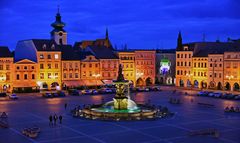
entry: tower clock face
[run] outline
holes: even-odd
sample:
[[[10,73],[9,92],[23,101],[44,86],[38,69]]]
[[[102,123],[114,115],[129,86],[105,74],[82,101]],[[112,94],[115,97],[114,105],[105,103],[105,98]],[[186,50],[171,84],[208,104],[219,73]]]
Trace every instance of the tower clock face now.
[[[62,36],[63,34],[64,33],[59,33],[59,36]]]

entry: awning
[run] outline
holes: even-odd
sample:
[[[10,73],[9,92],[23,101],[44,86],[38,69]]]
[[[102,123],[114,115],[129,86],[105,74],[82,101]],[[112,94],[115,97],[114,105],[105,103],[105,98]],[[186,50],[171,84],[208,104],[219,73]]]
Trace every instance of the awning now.
[[[92,80],[89,79],[87,80],[81,80],[83,81],[85,86],[89,86],[98,85],[103,85],[103,82],[101,80],[97,80],[91,79]]]
[[[20,87],[18,88],[23,87],[38,87],[37,83],[35,82],[17,82],[13,83],[14,86],[13,87],[17,88]]]
[[[100,80],[96,80],[92,79],[94,80],[84,79],[80,79],[82,80],[77,80],[63,81],[63,85],[64,84],[67,86],[75,86],[73,87],[82,86],[88,86],[99,85],[103,85],[103,82]]]
[[[62,85],[63,84],[64,85],[65,84],[67,86],[74,86],[74,87],[83,85],[83,82],[80,80],[66,80],[68,81],[63,81]]]
[[[113,84],[113,80],[102,80],[105,85],[107,84],[108,85],[112,85]]]

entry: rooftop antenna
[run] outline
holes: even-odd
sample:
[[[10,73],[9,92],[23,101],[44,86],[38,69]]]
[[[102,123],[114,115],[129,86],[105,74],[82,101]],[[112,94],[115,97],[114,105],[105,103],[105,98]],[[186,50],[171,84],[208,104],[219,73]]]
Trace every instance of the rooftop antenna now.
[[[202,39],[204,43],[206,40],[206,36],[204,32],[203,34],[203,39]]]
[[[58,5],[57,5],[57,10],[58,14],[60,11],[59,8],[60,10],[60,6]]]

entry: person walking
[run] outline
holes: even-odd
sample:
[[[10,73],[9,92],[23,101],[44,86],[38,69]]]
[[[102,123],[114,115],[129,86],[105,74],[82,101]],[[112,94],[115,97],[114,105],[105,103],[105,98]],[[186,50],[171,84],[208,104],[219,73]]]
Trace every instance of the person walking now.
[[[62,118],[63,118],[60,114],[59,119],[59,123],[62,124]]]
[[[53,118],[54,120],[54,126],[55,124],[55,127],[57,122],[58,116],[55,114]]]
[[[65,103],[64,105],[65,111],[67,108],[67,103]]]
[[[49,126],[50,126],[54,125],[52,123],[53,118],[51,114],[49,117]]]

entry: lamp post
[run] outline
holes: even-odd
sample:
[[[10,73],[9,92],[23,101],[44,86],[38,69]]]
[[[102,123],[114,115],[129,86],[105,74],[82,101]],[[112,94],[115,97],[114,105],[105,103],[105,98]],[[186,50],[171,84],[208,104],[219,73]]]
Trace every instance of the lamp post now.
[[[190,92],[192,96],[192,81],[191,83],[192,79],[191,81],[192,74],[188,74],[188,72],[186,75],[189,79],[190,77]]]
[[[96,88],[97,86],[97,80],[99,76],[100,78],[100,74],[93,74],[93,78],[94,76],[96,80]]]

